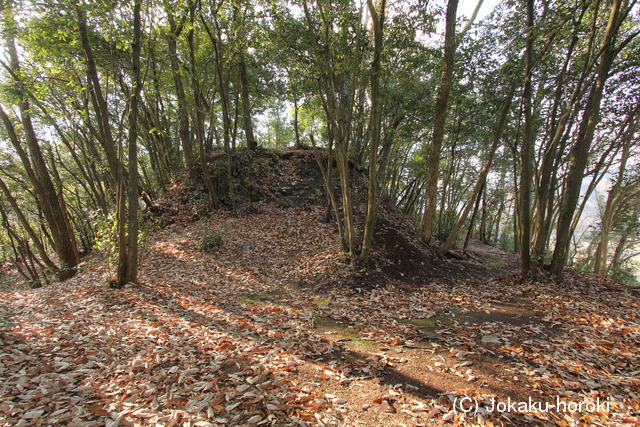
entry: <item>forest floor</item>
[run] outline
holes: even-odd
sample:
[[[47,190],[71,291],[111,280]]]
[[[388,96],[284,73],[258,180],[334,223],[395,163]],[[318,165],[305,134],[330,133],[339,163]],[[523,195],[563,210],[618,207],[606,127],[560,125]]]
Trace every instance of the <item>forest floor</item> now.
[[[431,281],[417,277],[416,263],[427,262],[430,255],[417,247],[383,219],[378,233],[388,246],[403,244],[405,248],[386,248],[388,268],[376,267],[360,272],[341,261],[334,226],[319,221],[323,208],[280,208],[256,202],[249,213],[237,217],[223,211],[195,222],[177,222],[149,236],[141,265],[139,283],[116,291],[106,286],[107,266],[99,258],[90,258],[76,278],[38,290],[1,292],[0,421],[6,425],[157,425],[238,426],[242,425],[401,426],[444,425],[639,425],[640,300],[637,294],[609,289],[602,278],[568,270],[565,282],[559,285],[545,280],[523,283],[513,272],[515,259],[500,250],[477,243],[468,251],[469,261],[439,258]],[[198,247],[199,236],[207,229],[221,230],[224,243],[216,253],[206,253]]]
[[[172,211],[163,228],[148,235],[141,258],[138,283],[118,290],[108,288],[109,268],[100,255],[87,256],[77,277],[36,290],[3,290],[0,294],[0,425],[92,426],[404,426],[479,425],[640,426],[640,299],[637,292],[622,289],[600,277],[568,269],[562,284],[543,277],[525,283],[517,275],[517,261],[504,251],[475,242],[460,258],[441,257],[417,240],[411,222],[383,207],[380,214],[371,265],[362,270],[341,260],[335,225],[321,221],[325,210],[320,204],[244,203],[235,215],[223,210],[206,215],[197,214],[196,206],[177,202],[193,200],[177,188],[167,199]],[[216,230],[224,242],[216,252],[201,250],[201,236]]]

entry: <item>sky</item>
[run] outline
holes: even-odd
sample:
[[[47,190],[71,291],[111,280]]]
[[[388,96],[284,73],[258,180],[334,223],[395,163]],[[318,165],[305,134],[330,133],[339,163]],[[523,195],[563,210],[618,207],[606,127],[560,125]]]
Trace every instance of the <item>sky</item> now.
[[[460,0],[458,7],[458,16],[466,16],[468,19],[472,14],[474,9],[478,1],[476,0]],[[499,0],[484,0],[480,10],[476,19],[476,22],[478,22],[493,11],[494,7],[501,1]]]

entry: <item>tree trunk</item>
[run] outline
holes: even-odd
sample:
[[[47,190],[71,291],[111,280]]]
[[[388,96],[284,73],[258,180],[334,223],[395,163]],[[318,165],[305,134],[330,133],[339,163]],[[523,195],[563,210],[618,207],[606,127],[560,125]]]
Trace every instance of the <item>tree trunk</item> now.
[[[336,24],[328,19],[320,4],[319,11],[322,22],[322,42],[320,42],[307,2],[305,0],[302,4],[309,33],[315,53],[315,64],[321,77],[318,79],[319,93],[327,119],[327,124],[331,131],[335,142],[335,150],[342,195],[342,208],[344,225],[341,239],[345,239],[348,249],[347,256],[351,258],[355,257],[356,245],[355,225],[353,211],[353,201],[351,185],[351,176],[348,159],[348,151],[354,112],[354,104],[356,97],[356,87],[358,72],[356,60],[351,70],[342,71],[335,64],[333,41],[329,35],[332,27]],[[355,37],[359,39],[361,35],[362,26],[358,25]]]
[[[454,56],[456,48],[455,31],[458,0],[448,0],[447,5],[443,68],[437,98],[432,142],[426,167],[426,182],[425,209],[422,220],[420,235],[425,242],[430,242],[434,231],[435,225],[440,155],[443,141],[447,114],[448,99],[452,82],[454,63]]]
[[[563,101],[562,96],[565,91],[565,77],[576,45],[579,39],[579,25],[586,10],[586,6],[576,22],[569,47],[561,70],[555,80],[556,89],[548,131],[548,143],[542,157],[538,174],[539,178],[539,183],[536,188],[535,222],[534,227],[536,233],[533,257],[537,268],[541,267],[544,261],[544,256],[547,249],[548,238],[551,225],[550,216],[553,211],[555,185],[557,184],[558,158],[563,153],[559,146],[567,122],[570,116],[572,101],[576,101],[578,90],[574,91],[566,111],[557,122],[556,118]],[[577,85],[576,89],[581,86],[582,78]]]
[[[324,179],[326,189],[329,200],[328,210],[332,208],[336,216],[336,221],[340,237],[341,249],[343,252],[347,252],[347,247],[346,242],[343,238],[344,234],[343,228],[343,224],[339,215],[339,211],[337,202],[333,188],[333,185],[331,175],[331,168],[325,168],[323,159],[315,143],[313,134],[309,135],[316,159]],[[331,164],[332,160],[329,151],[327,158],[329,166]]]
[[[200,156],[200,163],[202,171],[202,175],[209,197],[209,205],[211,209],[218,209],[218,203],[217,195],[209,173],[206,151],[204,147],[204,118],[202,100],[202,95],[198,75],[195,55],[194,36],[194,32],[193,25],[195,25],[195,18],[193,15],[191,19],[192,26],[188,33],[188,41],[191,64],[191,73],[195,106],[196,110],[197,139]],[[191,8],[191,13],[195,14],[195,9]]]
[[[138,152],[137,148],[139,99],[142,87],[140,64],[141,46],[141,0],[134,0],[134,36],[132,46],[132,74],[133,84],[131,98],[130,97],[128,148],[129,173],[128,192],[128,238],[126,251],[127,267],[125,276],[117,279],[120,285],[137,282],[138,256],[138,203],[139,199],[138,190]]]
[[[215,64],[218,81],[218,87],[220,92],[222,108],[223,124],[224,144],[227,157],[226,167],[229,186],[229,196],[234,214],[236,213],[236,205],[233,180],[232,167],[232,160],[233,152],[231,146],[231,133],[232,129],[230,114],[229,110],[228,87],[224,78],[222,51],[220,44],[221,37],[218,22],[213,22],[216,24],[215,33],[211,30],[201,15],[201,20],[213,45],[216,58]]]
[[[374,5],[372,0],[367,0],[367,4],[371,15],[374,37],[374,49],[370,79],[371,86],[370,90],[371,98],[370,127],[369,162],[368,192],[367,207],[364,230],[362,248],[360,256],[361,261],[366,264],[368,260],[375,226],[378,207],[378,203],[377,199],[378,195],[377,155],[380,142],[381,128],[381,122],[379,91],[379,79],[382,48],[383,48],[383,31],[385,7],[386,0],[381,0],[378,9]]]
[[[630,155],[631,146],[634,141],[634,135],[638,128],[640,107],[636,107],[636,117],[633,118],[628,130],[624,136],[622,152],[617,180],[610,189],[607,199],[601,223],[601,229],[600,238],[595,256],[594,274],[605,274],[610,231],[612,227],[614,218],[614,213],[620,201],[619,195],[624,181],[624,176],[626,169],[626,165]]]
[[[19,222],[33,242],[38,253],[45,265],[53,271],[58,271],[59,267],[50,259],[41,240],[33,229],[10,191],[2,179],[0,179],[0,189],[4,194]]]
[[[633,222],[631,221],[628,226],[623,232],[619,240],[613,255],[609,269],[614,271],[620,269],[622,262],[622,256],[627,247],[627,245],[629,238],[633,233],[636,225],[637,220],[640,216],[640,200],[635,205],[632,215]]]
[[[622,0],[613,0],[613,3],[602,47],[596,81],[593,86],[585,107],[577,138],[571,152],[570,168],[567,176],[565,188],[562,196],[556,234],[556,243],[550,268],[551,273],[560,278],[562,277],[563,269],[567,261],[571,238],[570,231],[573,215],[576,209],[589,152],[595,130],[600,118],[600,106],[606,81],[615,56],[614,41],[620,26],[619,18]]]
[[[189,123],[189,118],[186,97],[180,71],[180,64],[177,53],[177,40],[181,33],[184,27],[184,18],[181,23],[176,23],[173,15],[167,6],[166,10],[170,27],[170,31],[166,38],[166,41],[169,52],[170,64],[174,82],[178,107],[179,137],[182,145],[185,162],[187,170],[191,174],[194,169],[194,154],[190,136]]]
[[[463,248],[467,250],[471,238],[473,233],[473,229],[478,210],[480,205],[482,193],[484,192],[482,187],[476,196],[473,212],[472,212]],[[486,184],[486,179],[483,183],[483,188]]]
[[[299,129],[299,108],[298,101],[297,97],[295,97],[294,102],[294,121],[293,121],[295,137],[295,145],[296,149],[303,149],[304,147],[301,141]]]
[[[521,155],[522,164],[520,186],[519,216],[520,220],[520,248],[522,277],[529,277],[531,267],[531,196],[533,176],[534,143],[533,139],[532,84],[532,77],[534,65],[533,58],[534,28],[534,0],[527,0],[527,28],[526,51],[526,69],[523,93],[524,111],[524,128]]]
[[[242,111],[245,135],[247,146],[250,150],[257,150],[257,142],[254,135],[252,123],[252,118],[249,94],[249,87],[244,54],[240,54],[238,65],[240,83],[242,95]]]
[[[445,243],[440,249],[440,254],[446,254],[454,245],[474,204],[474,200],[476,200],[485,184],[486,179],[492,164],[495,153],[502,138],[503,131],[506,124],[512,101],[515,94],[516,85],[514,80],[509,91],[494,137],[489,153],[484,166],[477,180],[473,190],[457,222]]]
[[[30,105],[27,99],[21,99],[18,104],[26,143],[29,156],[27,157],[18,140],[13,124],[2,108],[0,106],[0,114],[10,138],[12,144],[21,155],[21,159],[26,169],[31,170],[29,177],[34,188],[38,203],[48,225],[53,241],[55,250],[58,255],[61,264],[58,270],[59,278],[63,280],[72,277],[79,262],[79,257],[75,235],[72,224],[69,220],[63,195],[57,192],[50,175],[31,121]],[[11,69],[16,84],[22,86],[23,82],[16,78],[20,76],[20,65],[13,35],[14,27],[12,11],[5,9],[4,4],[0,4],[0,11],[4,16],[4,36],[11,62]]]

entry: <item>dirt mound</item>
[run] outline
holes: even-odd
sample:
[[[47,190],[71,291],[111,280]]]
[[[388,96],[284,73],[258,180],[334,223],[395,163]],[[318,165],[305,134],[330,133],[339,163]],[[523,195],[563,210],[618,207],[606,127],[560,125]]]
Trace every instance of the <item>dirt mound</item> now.
[[[345,285],[368,289],[389,286],[405,288],[418,287],[435,282],[453,284],[460,282],[472,283],[491,274],[510,271],[515,267],[507,254],[491,247],[477,244],[462,255],[462,260],[442,256],[418,238],[414,222],[397,211],[390,200],[383,197],[380,201],[379,214],[369,263],[365,266],[337,266],[321,276],[312,278],[315,287],[328,288]],[[236,214],[240,217],[248,217],[258,213],[256,207],[266,203],[281,209],[283,215],[287,215],[286,210],[294,207],[323,212],[318,206],[326,206],[327,200],[325,185],[316,160],[316,155],[313,150],[263,149],[255,151],[240,149],[234,154],[232,181],[235,198]],[[157,222],[164,226],[177,222],[190,223],[210,216],[207,193],[200,174],[191,179],[185,179],[183,184],[170,188],[164,196],[155,202],[153,212]],[[222,204],[228,209],[233,205],[229,195],[229,183],[226,167],[226,155],[215,154],[209,164],[209,171]],[[357,229],[362,230],[366,206],[366,189],[364,177],[354,167],[354,212]],[[340,204],[340,191],[335,178],[335,193]],[[305,279],[299,285],[305,287],[309,283]],[[319,213],[318,220],[325,221],[324,215]]]
[[[208,167],[209,173],[216,193],[223,208],[229,208],[235,204],[239,215],[251,214],[250,207],[252,202],[270,202],[284,208],[292,206],[305,206],[323,203],[325,199],[322,178],[313,153],[307,150],[261,149],[254,151],[243,149],[238,149],[232,159],[232,184],[235,200],[231,200],[230,183],[228,178],[226,154],[218,153],[211,156]],[[195,176],[189,178],[184,176],[179,184],[174,185],[159,199],[155,201],[152,210],[154,217],[164,226],[177,222],[193,222],[208,216],[210,212],[208,197],[201,172],[196,171]]]

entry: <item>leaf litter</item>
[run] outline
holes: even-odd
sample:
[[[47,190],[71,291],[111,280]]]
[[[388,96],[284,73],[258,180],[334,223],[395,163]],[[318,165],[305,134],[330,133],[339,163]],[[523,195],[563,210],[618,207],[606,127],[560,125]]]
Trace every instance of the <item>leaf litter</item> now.
[[[334,225],[321,222],[323,206],[283,209],[264,203],[253,203],[251,213],[237,217],[222,211],[195,222],[177,222],[151,235],[140,267],[139,282],[114,291],[106,287],[107,266],[95,259],[75,278],[43,289],[0,293],[0,310],[5,321],[0,324],[0,421],[6,425],[130,426],[143,425],[172,426],[539,425],[638,425],[640,421],[640,366],[637,359],[640,343],[640,307],[637,293],[610,290],[602,278],[570,270],[561,286],[547,279],[525,283],[517,277],[459,260],[439,260],[453,270],[467,271],[462,276],[425,282],[423,276],[399,287],[398,275],[391,277],[383,265],[361,272],[341,261]],[[197,242],[205,229],[222,229],[224,244],[214,253],[202,252]],[[404,246],[410,256],[419,257],[417,245],[409,235]],[[434,319],[428,335],[416,325],[415,319]],[[401,233],[390,229],[393,218],[382,219],[385,234]],[[377,247],[383,263],[390,264],[394,256]],[[507,402],[534,402],[533,406],[507,406]],[[505,411],[495,410],[496,401],[503,403]],[[415,276],[415,265],[406,273]]]

